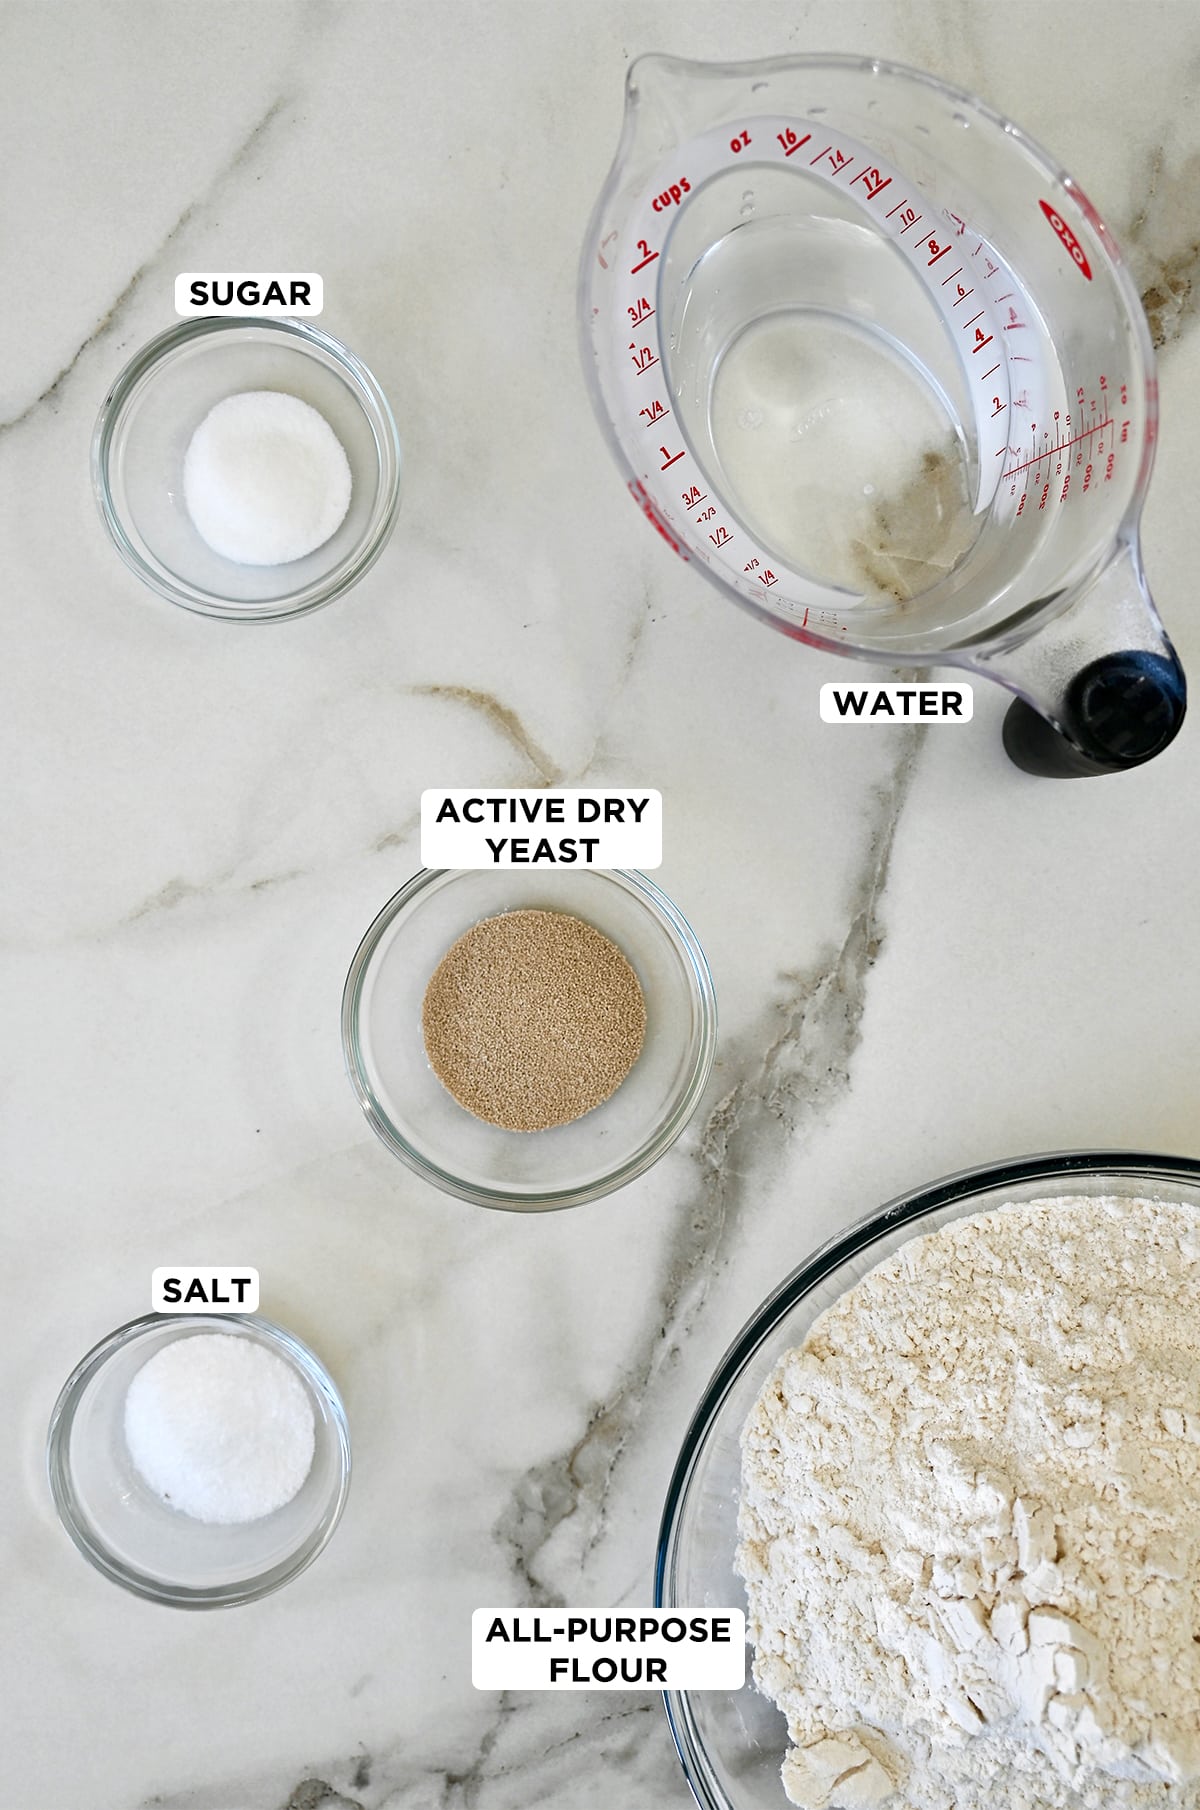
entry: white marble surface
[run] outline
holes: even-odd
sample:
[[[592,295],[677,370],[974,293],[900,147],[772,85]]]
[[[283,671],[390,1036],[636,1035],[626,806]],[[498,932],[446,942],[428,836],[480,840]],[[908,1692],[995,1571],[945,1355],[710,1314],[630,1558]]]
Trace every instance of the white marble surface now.
[[[774,637],[722,603],[637,518],[591,418],[578,367],[572,297],[580,234],[617,142],[626,60],[646,48],[724,58],[838,48],[897,56],[973,87],[1051,146],[1082,180],[1157,295],[1164,430],[1144,534],[1148,573],[1185,662],[1200,673],[1195,533],[1200,353],[1190,295],[1200,236],[1200,14],[1178,4],[676,3],[270,1],[265,5],[9,4],[0,8],[7,336],[0,382],[3,608],[0,1144],[4,1169],[3,1343],[10,1454],[0,1473],[0,1810],[508,1810],[682,1807],[689,1800],[656,1697],[478,1696],[469,1684],[467,1614],[483,1601],[646,1602],[662,1492],[692,1406],[727,1341],[766,1291],[831,1231],[899,1190],[981,1159],[1077,1145],[1197,1152],[1200,736],[1193,721],[1167,756],[1130,776],[1062,786],[1020,777],[1000,753],[1001,694],[980,686],[971,730],[832,734],[817,721],[817,689],[836,664]],[[341,1070],[337,1009],[348,958],[372,913],[419,864],[414,818],[425,784],[530,783],[547,777],[660,785],[668,811],[664,883],[708,947],[723,1027],[711,1091],[691,1130],[659,1169],[610,1201],[555,1217],[493,1215],[440,1196],[396,1165],[369,1134]],[[87,441],[104,388],[135,347],[169,323],[179,269],[320,269],[329,327],[372,363],[396,408],[408,456],[402,516],[385,558],[351,597],[308,620],[248,632],[176,611],[140,588],[106,544],[89,492]],[[296,1585],[253,1609],[198,1617],[136,1602],[89,1571],[56,1524],[40,1468],[45,1423],[59,1383],[94,1339],[144,1308],[151,1266],[186,1254],[260,1265],[266,1310],[311,1339],[344,1387],[357,1465],[347,1517],[329,1551]]]

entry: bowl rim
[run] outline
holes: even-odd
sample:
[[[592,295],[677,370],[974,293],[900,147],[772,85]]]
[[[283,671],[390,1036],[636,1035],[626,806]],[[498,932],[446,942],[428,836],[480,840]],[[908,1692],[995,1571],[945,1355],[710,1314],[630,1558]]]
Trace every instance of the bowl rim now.
[[[177,1608],[214,1609],[257,1601],[283,1587],[311,1565],[330,1540],[344,1510],[350,1486],[352,1463],[348,1422],[340,1393],[321,1359],[291,1331],[257,1314],[151,1313],[126,1322],[97,1342],[77,1363],[60,1390],[50,1418],[46,1441],[47,1480],[59,1519],[78,1551],[106,1578],[145,1600]],[[153,1578],[117,1558],[95,1534],[78,1506],[70,1471],[70,1433],[86,1388],[112,1356],[165,1326],[193,1332],[241,1330],[241,1336],[259,1334],[270,1348],[300,1371],[306,1383],[327,1404],[338,1458],[337,1485],[314,1532],[293,1553],[257,1576],[229,1584],[193,1587]]]
[[[306,321],[286,317],[208,316],[180,321],[147,341],[120,370],[104,397],[93,429],[90,460],[93,492],[105,529],[127,567],[154,592],[192,613],[234,622],[259,623],[284,620],[312,613],[348,591],[376,563],[390,536],[397,517],[403,456],[397,425],[384,391],[368,365],[337,338]],[[274,335],[298,342],[301,350],[320,348],[341,370],[371,426],[379,457],[381,502],[358,549],[333,573],[278,598],[245,605],[193,587],[185,588],[171,582],[144,559],[132,539],[114,502],[108,476],[112,439],[132,394],[166,357],[191,340],[248,327],[265,336]]]
[[[626,1185],[652,1167],[677,1139],[696,1111],[710,1074],[716,1047],[717,1013],[715,989],[708,963],[695,933],[668,895],[639,870],[589,868],[581,871],[620,885],[660,922],[683,959],[701,1021],[691,1074],[672,1112],[639,1149],[607,1173],[584,1185],[566,1188],[501,1189],[469,1181],[440,1166],[411,1145],[383,1111],[370,1088],[361,1056],[359,1031],[362,990],[370,963],[385,932],[397,917],[431,887],[474,875],[479,869],[422,868],[391,897],[373,919],[356,949],[342,993],[341,1034],[346,1073],[366,1119],[385,1146],[414,1172],[444,1192],[482,1207],[520,1212],[560,1210],[598,1199]]]
[[[787,1276],[743,1325],[717,1366],[688,1425],[669,1482],[661,1518],[655,1556],[653,1602],[656,1608],[674,1606],[665,1599],[677,1556],[677,1533],[702,1449],[725,1400],[744,1369],[786,1314],[809,1292],[843,1263],[855,1258],[888,1233],[951,1204],[961,1204],[1000,1188],[1093,1175],[1133,1176],[1200,1187],[1200,1158],[1121,1150],[1069,1150],[995,1161],[961,1170],[897,1196],[828,1239]],[[670,1731],[687,1784],[700,1810],[735,1810],[711,1777],[703,1743],[694,1735],[687,1691],[664,1691],[663,1702]]]

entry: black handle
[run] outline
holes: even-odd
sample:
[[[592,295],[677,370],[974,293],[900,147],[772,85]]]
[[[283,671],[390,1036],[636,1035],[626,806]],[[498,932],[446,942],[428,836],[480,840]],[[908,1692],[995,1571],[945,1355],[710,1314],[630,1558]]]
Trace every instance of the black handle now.
[[[1022,699],[1014,700],[1006,715],[1003,730],[1004,747],[1011,760],[1025,772],[1044,777],[1078,777],[1129,770],[1160,754],[1177,734],[1186,712],[1186,677],[1174,655],[1134,650],[1101,656],[1072,679],[1063,702],[1061,731]]]

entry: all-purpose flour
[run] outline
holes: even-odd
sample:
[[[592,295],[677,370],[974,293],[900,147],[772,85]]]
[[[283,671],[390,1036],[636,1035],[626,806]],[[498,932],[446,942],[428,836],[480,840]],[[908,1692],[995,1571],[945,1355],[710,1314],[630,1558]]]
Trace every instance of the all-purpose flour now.
[[[1180,1205],[1067,1197],[964,1219],[906,1245],[834,1304],[764,1385],[744,1431],[738,1568],[747,1585],[757,1684],[786,1712],[792,1745],[782,1771],[788,1797],[806,1810],[885,1804],[889,1810],[1176,1810],[1200,1805],[1200,1221]]]

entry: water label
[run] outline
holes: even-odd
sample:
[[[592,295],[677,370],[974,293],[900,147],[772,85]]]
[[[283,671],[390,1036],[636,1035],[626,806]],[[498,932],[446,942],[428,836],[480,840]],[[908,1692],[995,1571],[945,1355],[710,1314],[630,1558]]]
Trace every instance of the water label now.
[[[251,1266],[160,1266],[152,1272],[152,1312],[164,1314],[199,1313],[213,1314],[232,1313],[250,1314],[258,1311],[260,1287],[258,1270]]]
[[[460,869],[573,866],[601,869],[660,867],[662,859],[662,793],[651,789],[501,788],[487,791],[426,789],[421,798],[421,860],[425,867]]]
[[[738,1690],[744,1685],[746,1664],[745,1613],[737,1609],[575,1609],[480,1608],[472,1615],[472,1683],[479,1690]]]
[[[826,723],[969,722],[973,714],[973,693],[971,685],[964,681],[924,683],[887,682],[881,683],[825,683],[820,689],[820,719]]]
[[[177,275],[174,288],[175,312],[182,317],[213,316],[270,316],[315,317],[323,310],[323,281],[318,273],[275,273],[271,272],[215,273],[190,272]]]

